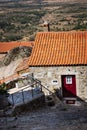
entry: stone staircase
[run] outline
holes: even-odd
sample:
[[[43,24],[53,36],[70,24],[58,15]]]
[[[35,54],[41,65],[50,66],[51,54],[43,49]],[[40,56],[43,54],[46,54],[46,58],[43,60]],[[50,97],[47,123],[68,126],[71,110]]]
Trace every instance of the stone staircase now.
[[[11,109],[8,109],[6,112],[7,115],[9,115],[14,112],[17,107],[19,109],[20,107],[22,111],[22,108],[26,109],[23,107],[27,107],[29,108],[27,109],[32,109],[32,105],[30,105],[34,103],[33,102],[37,104],[35,107],[38,106],[38,105],[41,99],[42,103],[43,104],[44,104],[48,106],[54,106],[58,100],[58,99],[55,93],[54,93],[49,89],[41,84],[41,81],[37,80],[39,79],[34,79],[33,77],[33,83],[29,85],[27,85],[21,88],[14,88],[10,90],[9,91],[9,95],[8,100],[11,105],[11,107],[10,107]],[[44,95],[44,92],[41,90],[46,89],[44,90],[48,91],[49,95]],[[31,107],[28,107],[29,105]]]

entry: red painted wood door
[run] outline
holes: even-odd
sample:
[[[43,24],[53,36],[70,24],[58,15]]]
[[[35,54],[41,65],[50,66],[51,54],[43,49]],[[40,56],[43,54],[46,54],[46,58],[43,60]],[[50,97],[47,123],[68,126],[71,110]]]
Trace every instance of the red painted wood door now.
[[[63,97],[76,97],[76,80],[75,75],[63,75],[62,78],[62,89]]]

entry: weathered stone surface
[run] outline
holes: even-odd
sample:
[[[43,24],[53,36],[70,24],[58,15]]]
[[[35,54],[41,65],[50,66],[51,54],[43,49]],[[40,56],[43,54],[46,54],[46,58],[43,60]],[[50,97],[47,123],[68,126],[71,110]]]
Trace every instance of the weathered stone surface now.
[[[62,96],[62,91],[61,76],[64,75],[75,75],[76,77],[76,86],[77,96],[83,100],[87,100],[87,66],[61,66],[59,67],[30,67],[30,72],[34,73],[34,78],[36,78],[40,80],[44,86],[45,86],[51,90],[54,91],[54,89],[59,89],[61,93]],[[44,90],[47,95],[48,93],[48,91]],[[56,79],[56,83],[54,82]]]

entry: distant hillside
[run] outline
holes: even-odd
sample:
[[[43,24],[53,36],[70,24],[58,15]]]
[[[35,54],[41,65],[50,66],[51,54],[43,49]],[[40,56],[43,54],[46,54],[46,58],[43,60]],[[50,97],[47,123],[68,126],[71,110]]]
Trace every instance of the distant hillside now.
[[[1,2],[14,1],[22,1],[20,2],[24,1],[27,2],[25,1],[32,2],[61,2],[72,1],[76,1],[74,0],[53,0],[55,1],[51,0],[0,0],[0,2]]]
[[[25,1],[32,2],[37,2],[35,3],[44,2],[64,2],[73,1],[71,2],[75,1],[79,1],[77,2],[82,1],[87,1],[85,0],[0,0],[0,2],[15,1],[19,1],[17,2],[21,1],[20,2],[24,1],[27,2]]]
[[[78,30],[87,30],[87,0],[0,0],[0,41],[15,41],[19,40],[24,41],[34,40],[36,33],[40,31],[43,31],[43,27],[41,25],[44,21],[48,21],[50,24],[51,31],[59,31]]]

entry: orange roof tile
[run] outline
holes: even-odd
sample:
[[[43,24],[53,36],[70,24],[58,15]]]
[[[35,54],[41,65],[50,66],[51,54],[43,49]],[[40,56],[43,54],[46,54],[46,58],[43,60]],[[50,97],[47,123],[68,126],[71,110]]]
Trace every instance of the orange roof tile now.
[[[30,41],[28,42],[0,42],[0,53],[4,53],[7,52],[12,49],[20,46],[28,46],[32,47],[34,44],[34,42]]]
[[[24,58],[23,60],[16,69],[16,72],[18,72],[22,70],[25,70],[29,68],[28,62],[29,58]]]
[[[34,47],[28,63],[30,67],[31,66],[35,66],[58,65],[70,65],[87,64],[87,31],[69,31],[65,32],[39,32],[36,37],[35,41],[35,45]]]
[[[12,81],[19,78],[19,75],[16,73],[12,75],[7,77],[0,80],[0,84],[2,84],[3,82],[7,83],[6,82]]]

